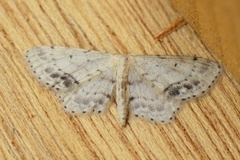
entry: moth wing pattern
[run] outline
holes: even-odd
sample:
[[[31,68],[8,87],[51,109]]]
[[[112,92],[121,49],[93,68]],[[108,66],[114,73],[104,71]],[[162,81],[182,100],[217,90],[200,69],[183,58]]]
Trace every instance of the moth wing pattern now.
[[[130,58],[129,66],[129,73],[127,89],[128,91],[128,99],[130,110],[130,114],[136,117],[147,119],[157,123],[167,123],[173,120],[176,114],[181,108],[183,102],[199,97],[208,92],[213,85],[218,79],[222,69],[219,64],[216,63],[207,59],[194,57],[183,57],[161,56],[135,56]]]
[[[59,47],[49,47],[43,46],[28,50],[26,54],[26,59],[28,63],[33,74],[40,83],[46,87],[54,91],[59,98],[63,105],[66,112],[73,114],[97,113],[101,113],[105,111],[113,97],[112,95],[115,84],[116,74],[115,56],[110,54],[102,53],[96,51],[77,49],[73,48]]]

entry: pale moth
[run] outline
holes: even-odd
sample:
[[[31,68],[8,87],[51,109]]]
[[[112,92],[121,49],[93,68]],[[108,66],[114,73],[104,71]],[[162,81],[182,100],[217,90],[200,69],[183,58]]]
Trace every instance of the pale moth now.
[[[194,57],[164,56],[142,56],[116,55],[108,53],[103,53],[96,51],[53,46],[51,47],[43,46],[31,49],[26,52],[26,60],[31,70],[39,82],[48,88],[54,90],[56,94],[62,103],[65,111],[71,114],[81,114],[102,113],[107,109],[111,102],[115,99],[117,105],[120,122],[124,126],[127,120],[130,115],[140,118],[149,120],[158,123],[167,123],[174,119],[175,115],[181,108],[183,103],[189,100],[199,97],[208,92],[213,85],[218,79],[222,69],[219,64],[207,59]]]

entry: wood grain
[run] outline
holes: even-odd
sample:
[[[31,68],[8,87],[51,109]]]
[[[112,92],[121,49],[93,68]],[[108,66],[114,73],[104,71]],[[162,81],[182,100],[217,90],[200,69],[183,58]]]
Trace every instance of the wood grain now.
[[[186,25],[157,42],[154,37],[181,16],[173,10],[169,2],[164,0],[123,1],[111,0],[102,1],[72,0],[67,1],[53,0],[45,1],[35,0],[11,0],[7,1],[1,0],[0,5],[0,75],[0,117],[1,121],[0,132],[0,159],[240,159],[240,134],[239,111],[240,102],[238,85],[226,69],[220,80],[208,95],[200,99],[187,104],[174,122],[166,125],[158,125],[135,119],[130,119],[129,123],[125,128],[121,128],[117,118],[116,104],[112,104],[109,111],[104,116],[72,117],[63,112],[57,99],[53,93],[40,86],[32,77],[27,70],[23,58],[24,51],[30,48],[42,45],[53,45],[77,47],[115,53],[149,55],[196,55],[221,62],[215,55],[207,49],[189,25]]]

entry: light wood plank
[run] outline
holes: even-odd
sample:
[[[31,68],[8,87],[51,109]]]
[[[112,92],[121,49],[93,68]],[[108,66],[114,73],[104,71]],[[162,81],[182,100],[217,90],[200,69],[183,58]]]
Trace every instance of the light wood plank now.
[[[219,61],[215,54],[208,50],[188,24],[159,41],[155,41],[154,37],[181,16],[173,10],[169,2],[164,0],[122,1],[112,0],[100,1],[74,0],[64,1],[56,0],[46,1],[12,0],[8,1],[0,0],[0,7],[0,74],[0,117],[1,121],[0,132],[0,156],[4,159],[240,159],[240,136],[239,109],[240,103],[238,85],[227,70],[209,95],[185,105],[183,111],[179,114],[174,122],[166,125],[156,125],[148,122],[132,119],[124,129],[119,124],[115,103],[111,106],[110,110],[105,116],[77,117],[72,117],[63,112],[57,99],[53,93],[41,87],[28,72],[23,59],[23,53],[29,48],[42,45],[53,45],[77,47],[115,53],[147,55],[195,55]]]

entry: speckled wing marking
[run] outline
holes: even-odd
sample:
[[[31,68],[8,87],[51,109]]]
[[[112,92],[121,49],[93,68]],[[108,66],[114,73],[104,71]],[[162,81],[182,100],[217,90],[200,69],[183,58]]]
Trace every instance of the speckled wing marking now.
[[[62,47],[46,47],[42,47],[34,48],[27,51],[26,58],[33,73],[36,77],[39,82],[48,88],[53,89],[61,101],[66,111],[73,114],[82,114],[95,112],[98,113],[102,113],[107,107],[109,103],[113,98],[112,94],[115,86],[116,74],[117,65],[119,56],[93,51],[78,49]]]
[[[212,86],[218,78],[221,71],[221,67],[216,63],[206,59],[194,57],[181,57],[159,56],[133,56],[129,58],[129,67],[127,91],[130,110],[130,114],[136,117],[147,119],[157,123],[167,123],[174,119],[176,112],[181,108],[182,102],[198,97],[208,92]]]
[[[183,102],[200,96],[208,92],[219,77],[222,68],[216,63],[206,59],[193,57],[147,56],[133,56],[115,55],[94,51],[70,48],[62,47],[47,47],[43,46],[27,51],[26,58],[31,70],[39,82],[48,88],[54,90],[62,103],[66,112],[74,114],[101,113],[105,111],[115,96],[119,114],[120,124],[125,125],[129,114],[158,123],[167,123],[174,119],[176,113],[181,107]]]

